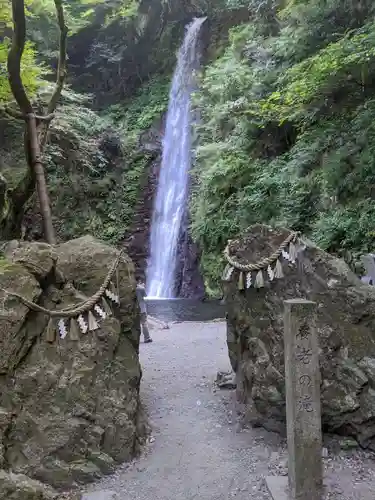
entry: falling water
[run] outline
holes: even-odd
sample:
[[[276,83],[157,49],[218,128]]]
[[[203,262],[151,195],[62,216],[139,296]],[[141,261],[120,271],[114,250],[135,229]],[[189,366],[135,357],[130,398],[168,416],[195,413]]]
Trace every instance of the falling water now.
[[[192,160],[191,143],[191,127],[192,123],[191,102],[191,95],[195,88],[195,80],[194,75],[199,66],[199,35],[201,27],[206,18],[197,18],[189,25],[182,45],[179,51],[177,64],[171,86],[163,145],[162,159],[151,229],[151,240],[150,257],[147,273],[147,296],[158,298],[174,298],[174,282],[177,257],[177,245],[183,218],[186,209],[188,189],[189,172]]]

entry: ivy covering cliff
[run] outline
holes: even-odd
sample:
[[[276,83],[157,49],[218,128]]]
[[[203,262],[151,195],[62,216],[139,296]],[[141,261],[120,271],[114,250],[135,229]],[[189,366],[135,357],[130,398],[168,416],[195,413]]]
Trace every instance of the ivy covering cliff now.
[[[199,145],[197,155],[195,191],[192,200],[193,234],[203,249],[202,267],[211,287],[216,288],[222,267],[221,254],[228,238],[233,238],[250,225],[256,223],[280,224],[305,233],[326,250],[339,254],[354,262],[359,254],[374,250],[375,240],[374,222],[375,136],[375,25],[374,21],[375,5],[371,0],[297,0],[286,2],[263,2],[254,0],[243,2],[255,13],[252,22],[232,29],[229,42],[219,57],[206,68],[201,79],[200,92],[196,94],[196,102],[201,112],[201,122],[198,128]]]

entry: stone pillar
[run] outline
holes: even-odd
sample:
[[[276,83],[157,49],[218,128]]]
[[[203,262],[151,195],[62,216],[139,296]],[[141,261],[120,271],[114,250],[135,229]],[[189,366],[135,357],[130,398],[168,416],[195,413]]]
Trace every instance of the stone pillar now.
[[[288,447],[289,459],[288,463],[289,477],[289,493],[291,500],[321,500],[322,496],[323,477],[322,464],[322,441],[321,418],[319,352],[316,328],[316,303],[300,299],[284,300],[284,340],[286,388],[286,406]]]

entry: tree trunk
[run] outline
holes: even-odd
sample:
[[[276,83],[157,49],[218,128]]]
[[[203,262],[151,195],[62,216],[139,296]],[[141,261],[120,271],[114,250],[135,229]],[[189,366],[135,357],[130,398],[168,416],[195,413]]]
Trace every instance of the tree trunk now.
[[[1,219],[1,225],[5,236],[11,237],[12,232],[14,236],[19,237],[17,233],[21,232],[21,226],[26,204],[34,193],[36,185],[43,223],[44,236],[46,241],[51,244],[56,243],[52,220],[51,209],[44,169],[41,157],[47,138],[49,125],[62,91],[66,73],[66,49],[68,29],[65,23],[62,0],[54,0],[60,33],[60,44],[58,68],[55,88],[48,105],[48,116],[36,117],[31,103],[24,89],[20,73],[21,61],[25,45],[26,35],[26,25],[24,0],[12,0],[13,28],[12,44],[8,56],[8,71],[10,87],[21,112],[17,117],[26,121],[25,126],[24,143],[28,169],[24,177],[15,189],[8,193],[8,207],[7,220]]]
[[[44,169],[41,159],[41,155],[38,130],[35,115],[30,113],[27,118],[27,127],[29,139],[30,164],[35,174],[36,187],[39,199],[41,213],[43,222],[44,236],[46,241],[51,244],[55,244],[56,242],[54,230],[52,222],[52,216]]]

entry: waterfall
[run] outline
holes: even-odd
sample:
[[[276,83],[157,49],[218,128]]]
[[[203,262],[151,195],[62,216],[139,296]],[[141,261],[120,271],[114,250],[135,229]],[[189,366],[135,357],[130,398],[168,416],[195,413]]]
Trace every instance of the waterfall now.
[[[187,207],[189,172],[192,163],[191,138],[192,115],[191,108],[191,96],[195,88],[195,73],[199,66],[199,35],[201,27],[206,18],[196,18],[187,28],[184,40],[178,54],[177,63],[171,85],[165,131],[163,142],[162,159],[151,227],[150,248],[150,255],[147,272],[147,296],[157,298],[174,298],[174,283],[177,255],[177,246],[181,227]]]

